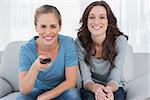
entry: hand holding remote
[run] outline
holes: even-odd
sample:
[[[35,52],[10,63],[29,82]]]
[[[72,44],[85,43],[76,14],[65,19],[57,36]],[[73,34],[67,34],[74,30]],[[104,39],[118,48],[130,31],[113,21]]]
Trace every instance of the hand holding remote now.
[[[36,69],[40,71],[44,71],[43,70],[48,68],[49,67],[49,63],[50,65],[52,61],[51,58],[47,58],[43,55],[42,55],[38,56],[39,57],[35,60],[34,64],[33,64]]]

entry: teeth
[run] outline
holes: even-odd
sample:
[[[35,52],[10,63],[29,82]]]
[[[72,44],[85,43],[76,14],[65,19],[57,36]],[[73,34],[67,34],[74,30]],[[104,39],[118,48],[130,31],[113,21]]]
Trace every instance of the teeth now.
[[[95,29],[99,29],[103,27],[101,27],[92,27]]]
[[[45,36],[43,37],[47,40],[50,40],[54,37],[52,36]]]

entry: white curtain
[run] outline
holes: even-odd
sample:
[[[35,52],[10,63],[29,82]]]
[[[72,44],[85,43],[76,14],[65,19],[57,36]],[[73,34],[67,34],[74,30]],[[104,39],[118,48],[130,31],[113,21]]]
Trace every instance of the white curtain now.
[[[150,1],[148,0],[125,0],[120,2],[120,17],[119,19],[120,23],[119,23],[121,27],[120,27],[123,31],[124,32],[129,36],[129,42],[132,46],[136,52],[150,52]]]
[[[75,38],[76,36],[76,29],[78,29],[80,16],[80,5],[78,0],[39,0],[35,1],[29,0],[10,0],[12,1],[6,0],[0,0],[0,51],[4,49],[9,42],[19,40],[27,40],[31,39],[34,35],[37,35],[36,31],[35,33],[34,20],[34,15],[36,8],[42,5],[47,4],[56,6],[60,12],[62,16],[62,28],[60,33],[62,34],[71,36]]]
[[[87,5],[96,0],[34,0],[36,1],[28,0],[10,0],[12,1],[6,0],[0,0],[0,50],[4,50],[5,47],[9,42],[17,40],[28,40],[33,37],[36,33],[34,29],[34,24],[33,19],[34,13],[36,8],[44,4],[48,4],[56,6],[60,12],[62,16],[62,29],[60,33],[71,36],[75,38],[76,36],[77,31],[76,31],[79,27],[79,19],[80,19],[83,12],[87,6]],[[121,31],[122,31],[127,35],[129,36],[129,43],[133,48],[134,52],[150,52],[150,0],[105,0],[110,6],[112,9],[118,21],[118,25]]]

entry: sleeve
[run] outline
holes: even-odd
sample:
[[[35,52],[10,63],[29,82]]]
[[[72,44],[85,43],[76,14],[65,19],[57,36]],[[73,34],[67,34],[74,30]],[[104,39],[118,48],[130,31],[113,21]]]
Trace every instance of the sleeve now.
[[[71,39],[69,38],[66,42],[66,47],[65,45],[66,50],[65,57],[65,66],[67,67],[71,67],[79,64],[78,63],[77,51],[74,39],[72,37]]]
[[[123,74],[123,69],[125,57],[126,51],[127,40],[125,36],[119,36],[116,40],[116,45],[117,55],[115,59],[115,63],[114,61],[115,66],[110,73],[110,75],[108,79],[109,82],[113,81],[114,82],[115,82],[118,86],[122,78]]]
[[[87,65],[84,60],[85,54],[83,47],[81,45],[79,40],[77,39],[76,38],[76,43],[78,52],[79,66],[80,72],[81,70],[81,76],[83,81],[84,87],[86,83],[89,82],[93,82],[91,75],[92,74],[90,70],[90,66]]]
[[[28,55],[30,55],[28,49],[27,51],[27,47],[26,49],[23,45],[20,49],[19,60],[19,70],[22,71],[27,71],[31,68],[30,67],[32,64]]]

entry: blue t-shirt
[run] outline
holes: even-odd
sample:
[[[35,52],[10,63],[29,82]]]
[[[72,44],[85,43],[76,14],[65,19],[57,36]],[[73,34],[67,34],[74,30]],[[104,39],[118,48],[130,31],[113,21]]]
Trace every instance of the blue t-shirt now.
[[[49,67],[43,71],[40,71],[39,73],[34,87],[39,89],[46,90],[52,89],[61,83],[65,80],[65,69],[66,67],[70,67],[78,65],[78,62],[77,51],[74,39],[70,37],[61,35],[59,33],[58,37],[59,45],[59,49],[57,57],[55,59]],[[20,71],[28,71],[34,62],[37,58],[38,57],[37,53],[36,44],[36,39],[39,37],[37,36],[36,36],[29,41],[20,48],[20,56],[19,61]]]

